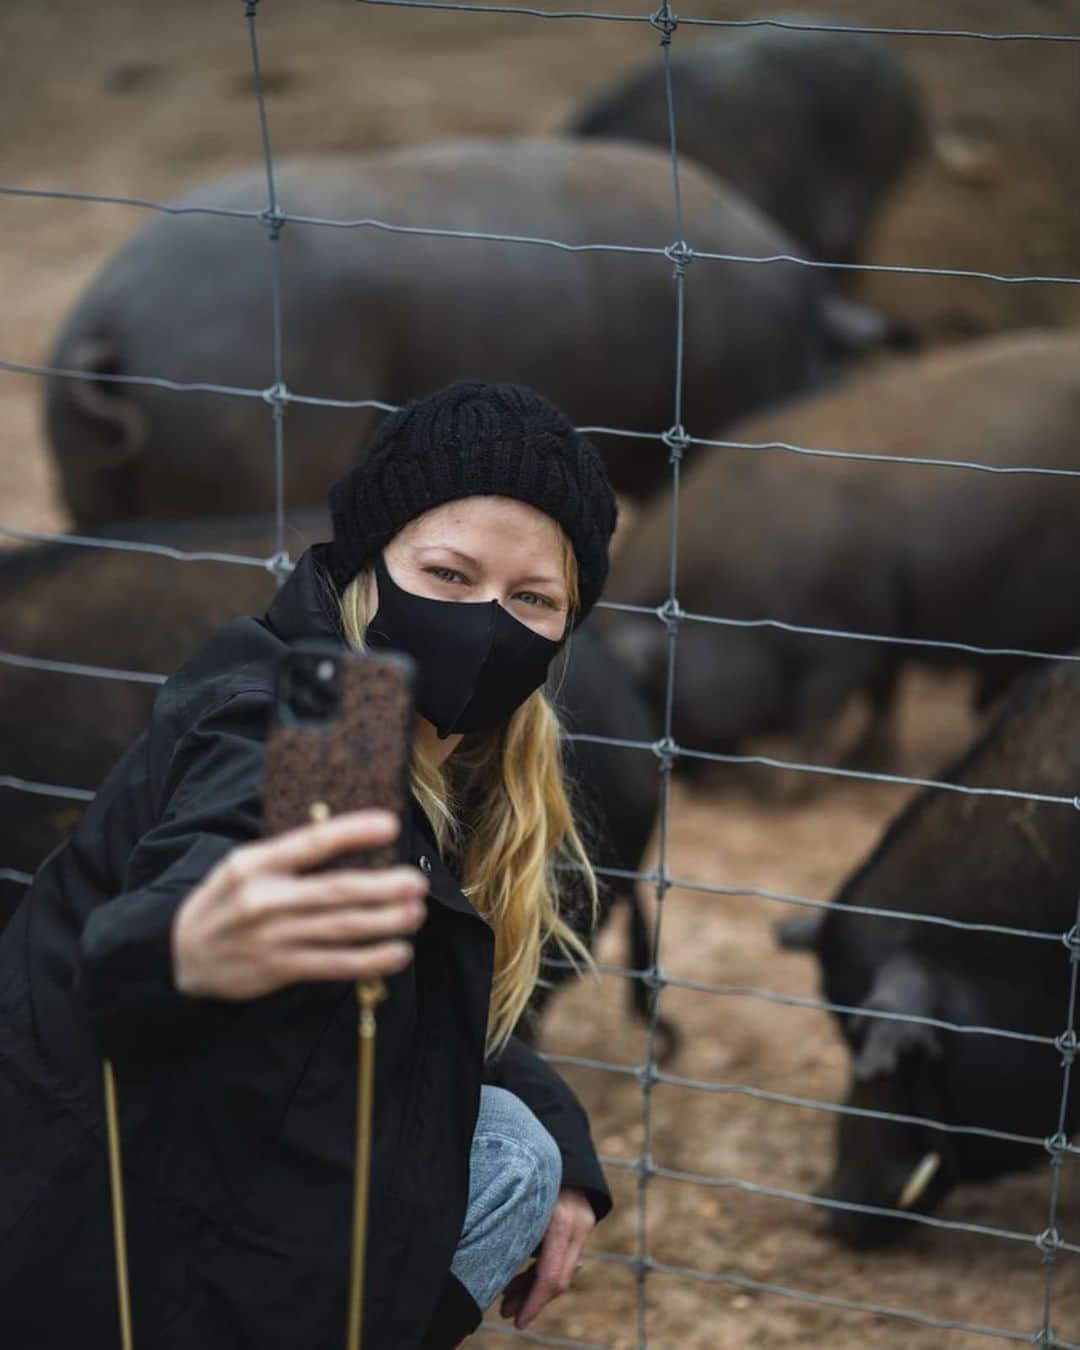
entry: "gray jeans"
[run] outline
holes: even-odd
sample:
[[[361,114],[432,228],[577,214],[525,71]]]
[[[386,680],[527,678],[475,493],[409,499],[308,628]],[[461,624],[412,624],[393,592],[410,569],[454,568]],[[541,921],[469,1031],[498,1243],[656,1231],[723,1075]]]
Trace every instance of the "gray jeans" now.
[[[492,1303],[544,1236],[561,1184],[562,1158],[549,1132],[519,1098],[503,1088],[482,1086],[479,1113],[471,1145],[469,1194],[462,1234],[450,1268],[482,1311]]]

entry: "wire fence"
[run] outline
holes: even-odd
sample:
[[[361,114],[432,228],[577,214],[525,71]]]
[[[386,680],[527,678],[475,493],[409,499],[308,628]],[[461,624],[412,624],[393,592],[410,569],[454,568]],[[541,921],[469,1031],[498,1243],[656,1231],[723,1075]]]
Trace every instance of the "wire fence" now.
[[[853,1006],[756,987],[682,979],[666,972],[662,963],[666,895],[673,887],[707,896],[748,896],[790,907],[825,911],[828,901],[751,884],[715,884],[678,876],[671,864],[672,773],[680,758],[779,769],[797,773],[1080,809],[1080,797],[885,773],[750,754],[721,754],[679,744],[673,734],[676,668],[682,624],[763,627],[834,641],[855,641],[1050,661],[1080,661],[1080,653],[1003,647],[801,625],[766,616],[755,619],[683,611],[677,597],[681,473],[684,454],[692,446],[747,452],[778,450],[801,456],[916,465],[982,473],[1080,478],[1080,469],[982,463],[972,460],[847,451],[780,441],[753,442],[708,438],[682,424],[688,272],[692,264],[767,266],[788,262],[811,268],[972,279],[1002,285],[1080,286],[1080,276],[1011,274],[887,263],[835,263],[793,254],[751,256],[695,250],[684,229],[671,48],[679,29],[768,27],[939,40],[1064,44],[1080,43],[1080,34],[865,25],[792,18],[717,19],[676,14],[667,0],[647,12],[612,12],[426,0],[357,0],[361,4],[550,19],[634,23],[654,29],[663,66],[671,177],[671,236],[651,247],[406,225],[376,218],[336,219],[286,212],[278,200],[258,36],[258,0],[237,0],[247,30],[267,201],[260,210],[181,205],[135,196],[0,184],[0,196],[116,204],[173,215],[208,214],[256,223],[265,235],[271,315],[272,383],[264,389],[61,368],[0,358],[1,371],[265,401],[274,464],[276,549],[268,556],[175,548],[146,541],[35,531],[0,522],[0,535],[25,543],[46,542],[158,555],[180,563],[209,561],[270,571],[280,585],[294,566],[286,541],[285,467],[287,410],[291,404],[389,412],[395,405],[376,398],[332,399],[289,388],[284,367],[281,234],[286,225],[484,241],[496,245],[667,258],[672,268],[671,422],[667,428],[645,431],[601,425],[580,428],[593,437],[617,436],[664,448],[669,463],[671,496],[667,599],[655,608],[602,602],[600,607],[656,617],[667,635],[662,732],[655,742],[576,733],[569,739],[649,754],[655,758],[661,788],[654,867],[649,871],[599,868],[607,879],[649,886],[656,900],[650,957],[644,970],[601,963],[599,973],[639,981],[652,993],[643,1058],[635,1065],[560,1053],[546,1056],[554,1064],[635,1079],[640,1087],[641,1145],[635,1155],[602,1156],[604,1166],[631,1174],[636,1184],[636,1245],[632,1254],[594,1248],[585,1259],[626,1268],[636,1280],[636,1350],[649,1347],[649,1281],[658,1276],[749,1291],[928,1328],[1067,1350],[1080,1350],[1080,1344],[1058,1337],[1052,1324],[1057,1256],[1080,1252],[1058,1229],[1063,1163],[1080,1150],[1068,1138],[1068,1109],[1077,1042],[1077,994],[1080,975],[1080,904],[1073,925],[1061,931],[962,921],[942,914],[850,905],[847,911],[865,917],[1060,946],[1069,1011],[1056,1036]],[[697,1079],[664,1071],[658,1056],[663,991],[669,988],[919,1025],[956,1034],[1018,1041],[1061,1059],[1059,1107],[1045,1137],[835,1102],[771,1090],[743,1081]],[[1027,1331],[934,1316],[924,1311],[835,1296],[726,1271],[693,1269],[660,1260],[651,1252],[650,1191],[655,1178],[697,1187],[742,1191],[795,1204],[868,1214],[951,1232],[961,1232],[1033,1248],[1044,1269],[1041,1322]],[[1038,1233],[832,1199],[732,1176],[684,1171],[661,1164],[653,1157],[654,1089],[660,1085],[688,1093],[743,1096],[783,1107],[920,1127],[1039,1149],[1050,1159],[1046,1225]],[[167,674],[35,657],[0,649],[0,664],[81,678],[161,685]],[[34,781],[0,771],[0,789],[87,802],[94,793],[82,786]],[[488,1322],[485,1331],[535,1344],[605,1350],[599,1343],[512,1329]],[[33,876],[0,860],[0,881],[29,886]]]

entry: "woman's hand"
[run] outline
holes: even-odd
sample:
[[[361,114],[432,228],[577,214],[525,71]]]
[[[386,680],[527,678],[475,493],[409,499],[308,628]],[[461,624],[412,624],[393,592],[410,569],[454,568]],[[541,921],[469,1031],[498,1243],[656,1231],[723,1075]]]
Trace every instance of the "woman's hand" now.
[[[407,965],[413,954],[408,938],[424,920],[427,880],[417,867],[405,866],[374,870],[343,869],[297,877],[297,871],[324,863],[344,851],[388,844],[398,835],[399,822],[385,811],[368,810],[348,813],[232,849],[179,906],[172,925],[173,978],[180,993],[240,1000],[258,997],[298,981],[365,979],[392,974]]]
[[[512,1279],[504,1291],[500,1307],[500,1316],[513,1319],[516,1327],[521,1329],[531,1322],[550,1301],[568,1290],[585,1243],[596,1223],[594,1212],[584,1193],[572,1187],[563,1187],[559,1192],[548,1227],[539,1247],[534,1265]]]

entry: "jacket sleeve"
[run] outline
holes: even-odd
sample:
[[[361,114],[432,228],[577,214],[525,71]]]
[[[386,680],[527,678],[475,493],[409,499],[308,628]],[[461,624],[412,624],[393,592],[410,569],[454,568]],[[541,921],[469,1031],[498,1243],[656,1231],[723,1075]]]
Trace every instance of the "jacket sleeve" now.
[[[163,783],[157,785],[150,774],[138,786],[148,795],[158,794],[158,807],[123,867],[121,892],[94,910],[84,926],[81,939],[81,988],[94,1031],[104,1052],[161,1050],[163,1042],[180,1042],[226,1016],[236,1005],[229,1000],[181,995],[174,983],[171,938],[173,918],[183,899],[234,846],[262,836],[261,801],[262,762],[270,699],[266,691],[251,690],[235,693],[205,713],[169,746],[168,728],[151,724],[148,755],[152,764],[159,757],[154,738],[167,739],[159,759],[167,765]],[[93,822],[93,828],[109,829],[108,819]]]
[[[484,1082],[510,1090],[529,1107],[556,1141],[563,1161],[563,1185],[581,1189],[586,1195],[599,1222],[612,1209],[612,1199],[592,1139],[586,1113],[570,1088],[549,1064],[517,1037],[512,1036],[502,1051],[485,1065]]]

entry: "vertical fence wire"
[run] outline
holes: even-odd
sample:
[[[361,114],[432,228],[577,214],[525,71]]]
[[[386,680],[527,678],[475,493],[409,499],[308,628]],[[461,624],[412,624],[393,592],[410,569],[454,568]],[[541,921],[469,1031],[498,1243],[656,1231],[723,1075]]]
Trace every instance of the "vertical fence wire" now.
[[[1067,1129],[1072,1075],[1077,1046],[1076,1021],[1078,990],[1080,986],[1080,900],[1078,900],[1076,921],[1063,940],[1069,959],[1069,974],[1066,1025],[1057,1042],[1062,1064],[1062,1086],[1055,1131],[1045,1144],[1050,1155],[1047,1226],[1037,1241],[1044,1269],[1042,1323],[1035,1339],[1037,1344],[1050,1346],[1058,1344],[1052,1329],[1053,1292],[1058,1253],[1062,1248],[1062,1238],[1057,1226],[1064,1160],[1070,1150]]]
[[[664,0],[650,19],[659,32],[663,65],[672,185],[673,222],[675,241],[668,253],[673,266],[675,308],[672,425],[664,439],[668,447],[671,476],[668,567],[668,590],[665,620],[667,635],[663,728],[658,768],[661,775],[655,897],[655,914],[648,975],[651,993],[641,1084],[642,1137],[637,1167],[637,1226],[636,1311],[638,1350],[648,1350],[648,1276],[651,1262],[648,1216],[648,1187],[655,1168],[652,1153],[653,1131],[653,1093],[657,1069],[657,1037],[663,981],[661,950],[665,896],[670,884],[668,858],[670,826],[674,698],[678,635],[678,604],[677,597],[680,465],[686,438],[682,427],[685,325],[685,268],[688,255],[682,207],[670,46],[677,26],[668,0]]]
[[[262,157],[267,189],[267,207],[261,215],[264,221],[269,248],[269,279],[271,310],[272,384],[263,394],[271,409],[274,483],[275,554],[268,564],[279,586],[288,574],[290,562],[285,540],[285,522],[284,421],[288,400],[283,364],[283,316],[280,241],[284,218],[278,202],[257,31],[257,13],[259,0],[242,0],[247,27]]]

